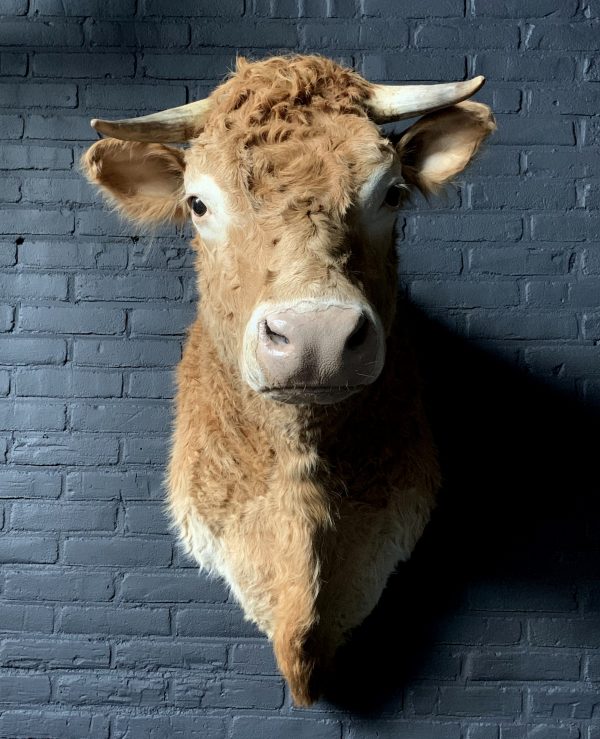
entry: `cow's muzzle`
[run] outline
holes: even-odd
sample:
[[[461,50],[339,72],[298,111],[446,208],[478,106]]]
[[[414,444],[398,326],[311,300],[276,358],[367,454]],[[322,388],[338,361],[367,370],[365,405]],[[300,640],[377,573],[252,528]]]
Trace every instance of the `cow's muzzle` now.
[[[246,379],[254,389],[276,400],[291,403],[312,403],[327,404],[341,401],[375,381],[382,370],[385,354],[385,339],[380,320],[367,304],[337,301],[303,300],[287,305],[261,306],[255,311],[246,331],[244,358]]]

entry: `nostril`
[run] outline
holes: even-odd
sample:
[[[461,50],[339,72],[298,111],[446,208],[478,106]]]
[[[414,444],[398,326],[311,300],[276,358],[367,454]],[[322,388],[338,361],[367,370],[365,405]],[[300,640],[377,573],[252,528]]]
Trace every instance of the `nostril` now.
[[[361,315],[353,331],[346,341],[346,348],[350,350],[358,349],[360,347],[365,343],[369,332],[369,323],[367,319],[364,315]]]
[[[267,340],[275,344],[281,345],[284,344],[289,344],[289,339],[285,336],[272,330],[267,321],[266,319],[263,324],[264,326],[265,333]]]

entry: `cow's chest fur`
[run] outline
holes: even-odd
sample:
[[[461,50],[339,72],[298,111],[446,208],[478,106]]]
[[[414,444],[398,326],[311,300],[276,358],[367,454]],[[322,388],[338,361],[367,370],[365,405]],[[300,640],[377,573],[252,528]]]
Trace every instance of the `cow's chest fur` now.
[[[439,481],[436,457],[420,402],[417,378],[405,344],[395,351],[403,353],[400,373],[393,351],[382,376],[374,386],[342,408],[313,411],[257,398],[234,382],[217,357],[198,320],[192,329],[178,373],[177,413],[168,481],[171,517],[183,543],[202,568],[224,578],[243,607],[245,614],[272,638],[283,628],[307,633],[316,630],[322,654],[332,654],[349,629],[360,623],[375,605],[396,562],[407,559],[428,520]]]

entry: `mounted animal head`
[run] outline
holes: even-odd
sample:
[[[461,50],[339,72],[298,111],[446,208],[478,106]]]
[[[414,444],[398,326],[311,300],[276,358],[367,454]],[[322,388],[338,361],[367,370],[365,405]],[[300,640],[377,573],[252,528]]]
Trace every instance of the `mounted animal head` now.
[[[331,403],[344,399],[375,381],[381,371],[395,310],[397,277],[393,230],[395,218],[411,187],[432,194],[465,168],[495,124],[488,106],[466,101],[483,85],[483,78],[440,85],[378,86],[325,58],[298,55],[251,63],[239,58],[236,72],[207,99],[145,117],[111,122],[94,119],[92,126],[109,137],[96,142],[82,158],[87,177],[104,191],[123,214],[140,223],[192,220],[202,307],[201,319],[223,363],[257,392],[275,400],[296,403]],[[378,124],[426,114],[393,143],[382,134]],[[164,142],[190,144],[186,149],[169,146]]]

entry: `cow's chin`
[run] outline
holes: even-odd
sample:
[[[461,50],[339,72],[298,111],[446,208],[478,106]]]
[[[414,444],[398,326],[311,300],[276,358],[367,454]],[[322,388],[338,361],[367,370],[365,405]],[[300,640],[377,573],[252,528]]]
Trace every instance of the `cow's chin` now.
[[[355,385],[357,386],[335,387],[308,387],[304,386],[290,387],[264,388],[260,391],[263,396],[277,402],[296,405],[329,405],[341,402],[349,398],[364,389],[366,385]]]

